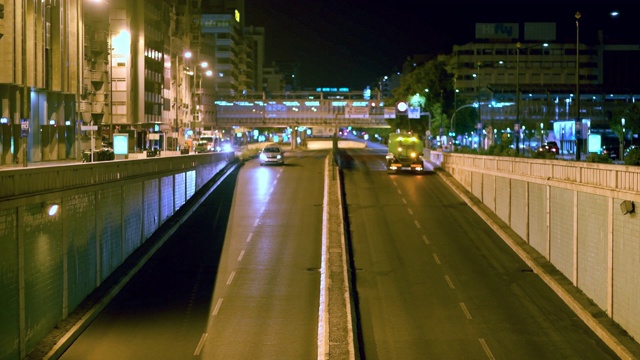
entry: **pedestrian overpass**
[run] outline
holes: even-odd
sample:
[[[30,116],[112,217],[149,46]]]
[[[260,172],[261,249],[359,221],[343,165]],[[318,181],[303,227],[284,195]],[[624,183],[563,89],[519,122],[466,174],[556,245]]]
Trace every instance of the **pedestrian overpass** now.
[[[390,128],[387,119],[395,118],[395,108],[386,104],[381,100],[347,99],[283,98],[279,99],[253,99],[231,100],[219,100],[215,102],[215,127],[244,127],[248,128],[271,127],[297,127],[301,126],[315,128],[322,127],[326,128],[347,127],[347,126],[369,128]]]

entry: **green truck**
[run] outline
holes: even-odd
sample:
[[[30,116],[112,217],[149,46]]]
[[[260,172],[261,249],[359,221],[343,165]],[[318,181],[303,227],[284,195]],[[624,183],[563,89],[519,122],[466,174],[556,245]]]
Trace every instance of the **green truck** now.
[[[415,135],[408,133],[394,133],[389,135],[388,149],[388,153],[386,157],[387,163],[387,172],[392,173],[403,171],[408,171],[418,173],[422,173],[424,170],[424,164],[422,155],[424,146],[422,140]]]

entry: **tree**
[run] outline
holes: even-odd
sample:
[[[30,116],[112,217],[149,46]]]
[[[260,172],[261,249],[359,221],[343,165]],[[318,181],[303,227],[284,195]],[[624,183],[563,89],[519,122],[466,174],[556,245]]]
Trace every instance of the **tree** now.
[[[445,57],[441,56],[432,59],[418,66],[411,61],[407,61],[403,68],[403,74],[400,81],[400,85],[393,90],[393,103],[400,101],[409,101],[416,96],[424,98],[424,102],[421,106],[423,112],[429,112],[431,115],[431,132],[438,131],[440,127],[448,127],[448,118],[444,109],[449,108],[450,104],[449,100],[453,91],[452,80],[452,76],[446,69],[447,61]],[[416,122],[415,120],[411,121],[411,127],[415,132],[419,131],[424,134],[428,127],[428,118]],[[407,119],[396,119],[388,122],[393,127],[401,128],[409,124]]]

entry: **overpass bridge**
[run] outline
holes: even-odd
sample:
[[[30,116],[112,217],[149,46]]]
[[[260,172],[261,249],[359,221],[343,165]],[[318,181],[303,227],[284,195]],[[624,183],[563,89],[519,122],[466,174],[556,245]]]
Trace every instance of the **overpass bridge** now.
[[[383,100],[347,99],[319,99],[306,97],[308,98],[254,99],[230,100],[219,100],[215,102],[215,127],[232,127],[237,126],[250,128],[263,127],[291,127],[295,126],[316,127],[343,127],[390,128],[387,119],[395,118],[395,108],[391,106],[386,106]]]

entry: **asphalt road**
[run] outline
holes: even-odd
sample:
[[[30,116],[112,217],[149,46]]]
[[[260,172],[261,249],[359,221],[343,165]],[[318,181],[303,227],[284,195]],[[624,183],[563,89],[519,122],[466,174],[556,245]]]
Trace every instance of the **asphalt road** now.
[[[274,359],[316,359],[317,353],[320,279],[323,185],[323,165],[328,151],[288,152],[285,166],[259,166],[258,160],[250,160],[233,176],[229,176],[223,182],[134,277],[63,355],[61,359]]]
[[[561,300],[438,175],[387,174],[384,162],[384,151],[365,150],[349,150],[351,157],[344,172],[353,250],[358,308],[361,354],[366,359],[612,359],[618,358]]]

